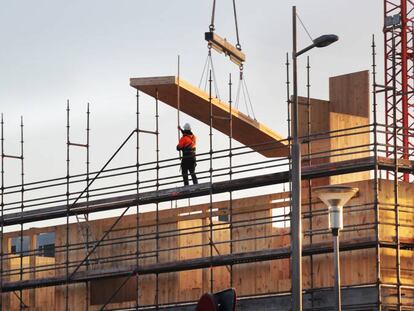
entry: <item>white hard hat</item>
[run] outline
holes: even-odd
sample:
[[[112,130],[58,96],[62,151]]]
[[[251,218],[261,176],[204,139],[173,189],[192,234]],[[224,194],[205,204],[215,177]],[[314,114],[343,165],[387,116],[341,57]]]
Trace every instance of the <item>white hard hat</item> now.
[[[187,131],[191,131],[191,125],[189,123],[185,123],[183,127],[183,129]]]

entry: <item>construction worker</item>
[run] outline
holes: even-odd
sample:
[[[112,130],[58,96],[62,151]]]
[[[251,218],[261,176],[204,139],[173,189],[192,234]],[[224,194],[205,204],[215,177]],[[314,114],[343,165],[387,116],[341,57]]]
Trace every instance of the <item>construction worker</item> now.
[[[190,124],[185,122],[183,129],[179,125],[178,128],[182,132],[182,136],[177,146],[177,150],[182,152],[181,168],[184,184],[185,185],[189,185],[188,176],[188,172],[190,173],[192,178],[193,184],[199,184],[195,173],[196,161],[196,136],[192,133]]]

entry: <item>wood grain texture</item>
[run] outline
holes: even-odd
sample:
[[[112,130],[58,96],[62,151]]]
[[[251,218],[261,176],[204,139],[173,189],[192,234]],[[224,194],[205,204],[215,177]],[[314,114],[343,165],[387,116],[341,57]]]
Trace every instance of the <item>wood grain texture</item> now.
[[[370,111],[369,98],[369,72],[366,70],[353,73],[332,77],[329,80],[329,100],[332,106],[331,111],[334,112],[353,115],[366,118],[369,118]]]
[[[155,98],[158,96],[159,100],[169,105],[174,108],[178,109],[177,98],[178,88],[180,91],[180,105],[179,110],[208,125],[210,124],[210,108],[209,95],[202,90],[181,79],[171,76],[164,77],[136,78],[130,78],[130,85],[135,88]],[[283,137],[266,126],[260,123],[232,107],[231,112],[233,120],[233,138],[248,147],[267,157],[279,157],[288,155],[288,150],[287,141]],[[229,124],[230,108],[227,103],[216,98],[212,98],[213,112],[213,128],[227,135],[230,134]]]
[[[369,129],[369,80],[368,71],[362,71],[329,78],[329,101],[310,98],[308,103],[307,98],[299,97],[299,135],[303,141],[302,146],[303,166],[331,162],[336,162],[366,157],[369,153],[370,134]],[[312,186],[318,186],[326,184],[336,184],[369,179],[369,171],[317,179],[312,181]],[[309,144],[307,135],[313,135]],[[355,127],[359,129],[346,130]],[[311,152],[311,158],[307,156]]]
[[[289,194],[285,192],[233,200],[233,238],[245,240],[233,243],[233,253],[288,248],[290,244],[289,228],[278,227],[266,221],[272,214],[272,209],[289,205]],[[190,259],[209,258],[209,203],[159,211],[159,247],[163,249],[172,248],[171,252],[160,252],[159,262],[171,262]],[[290,260],[286,257],[282,259],[233,265],[233,284],[240,295],[255,295],[290,291]],[[341,243],[346,244],[375,239],[375,215],[372,205],[374,200],[373,180],[347,183],[360,189],[360,193],[347,204],[344,213],[344,229],[341,233]],[[198,299],[201,293],[210,290],[210,269],[201,269],[159,274],[159,303],[172,303]],[[368,284],[377,282],[376,249],[372,248],[342,251],[340,256],[342,285]],[[302,199],[304,206],[304,249],[318,245],[330,245],[333,236],[327,229],[327,207],[321,202],[312,196],[312,217],[309,216],[308,193],[304,192]],[[312,263],[309,256],[304,257],[303,265],[304,289],[332,286],[332,257],[330,253],[313,255]],[[98,247],[99,256],[135,254],[135,243],[128,242],[127,237],[135,234],[136,215],[128,215],[121,220],[109,237],[119,239],[117,244]],[[42,306],[53,306],[56,311],[64,307],[65,286],[57,286],[24,290],[24,298],[39,310],[47,310]],[[406,243],[412,242],[414,218],[405,206],[414,206],[414,184],[400,183],[399,195],[400,207],[400,239]],[[140,223],[140,235],[144,238],[140,243],[140,253],[149,255],[155,251],[156,212],[141,212]],[[89,310],[98,310],[125,278],[91,282]],[[62,253],[57,253],[55,258],[24,257],[23,267],[34,268],[25,278],[53,276],[54,272],[41,272],[41,268],[48,264],[62,264],[65,259]],[[227,223],[214,221],[213,241],[216,246],[212,255],[230,254],[230,229]],[[381,282],[396,283],[396,250],[389,248],[381,248]],[[133,306],[136,295],[135,276],[115,296],[109,308],[127,308]],[[152,305],[155,301],[155,275],[141,275],[138,289],[140,305]],[[69,285],[70,310],[86,310],[88,290],[84,283]],[[390,242],[395,241],[395,210],[381,212],[379,229],[381,240]],[[414,250],[404,248],[401,252],[401,282],[406,285],[412,285]],[[219,290],[230,286],[230,275],[226,266],[213,268],[214,290]],[[379,204],[386,207],[393,203],[393,181],[380,180]],[[91,234],[97,238],[109,229],[115,218],[90,221]],[[135,263],[135,259],[91,265],[91,269],[121,269]],[[65,226],[45,227],[45,231],[56,230],[56,245],[65,245]],[[223,215],[229,206],[229,201],[213,202],[214,216]],[[9,310],[18,310],[18,302],[14,294],[3,294]],[[81,239],[76,224],[70,224],[70,243],[80,243]],[[157,262],[153,255],[139,260],[142,266]],[[19,258],[6,262],[5,266],[17,269],[20,265]],[[83,250],[70,252],[71,260],[83,258]],[[42,228],[24,232],[29,236],[40,233]],[[316,233],[311,240],[306,233],[311,227]],[[170,235],[179,231],[182,235],[176,238]],[[6,234],[7,242],[15,233]],[[35,238],[31,237],[33,248]],[[65,272],[57,270],[58,275]]]

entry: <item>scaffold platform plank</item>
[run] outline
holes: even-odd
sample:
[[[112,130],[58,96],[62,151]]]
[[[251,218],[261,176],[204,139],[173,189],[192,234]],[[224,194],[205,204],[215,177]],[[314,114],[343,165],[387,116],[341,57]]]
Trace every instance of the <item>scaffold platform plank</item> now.
[[[174,76],[162,76],[164,77],[130,78],[130,85],[135,88],[163,102],[178,110],[178,91],[179,93],[180,112],[181,111],[210,126],[210,105],[209,94],[185,81]],[[232,135],[234,139],[267,157],[280,157],[288,155],[288,143],[286,139],[263,124],[260,123],[232,107],[231,112],[233,128]],[[211,98],[213,119],[212,126],[217,130],[227,135],[230,135],[230,128],[229,124],[230,108],[229,104],[216,98]]]

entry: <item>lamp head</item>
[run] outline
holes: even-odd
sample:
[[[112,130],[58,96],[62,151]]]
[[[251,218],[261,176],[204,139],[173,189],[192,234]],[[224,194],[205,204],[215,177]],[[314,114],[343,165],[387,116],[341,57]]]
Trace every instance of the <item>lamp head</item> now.
[[[313,192],[318,196],[320,200],[324,202],[328,206],[329,216],[329,228],[334,230],[339,230],[343,228],[343,206],[357,193],[359,189],[347,186],[336,185],[324,186],[314,188]]]
[[[324,47],[328,46],[333,43],[337,41],[339,39],[337,35],[329,34],[327,35],[323,35],[313,40],[313,43],[307,47],[299,51],[295,54],[294,53],[294,57],[297,57],[314,48],[315,47],[321,48]]]
[[[333,43],[337,41],[338,41],[339,37],[337,35],[331,34],[326,34],[328,35],[323,35],[313,40],[313,42],[314,46],[319,48],[328,46]]]

